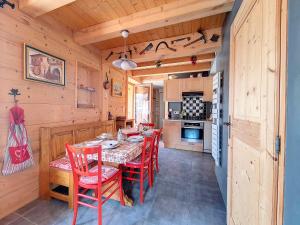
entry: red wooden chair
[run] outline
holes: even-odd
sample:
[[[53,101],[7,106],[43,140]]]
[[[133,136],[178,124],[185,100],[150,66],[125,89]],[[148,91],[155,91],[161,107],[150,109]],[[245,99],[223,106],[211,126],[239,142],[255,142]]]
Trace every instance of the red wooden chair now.
[[[138,125],[142,127],[142,129],[146,127],[146,128],[150,129],[154,129],[155,125],[154,123],[141,123]]]
[[[122,171],[119,169],[114,167],[102,165],[101,157],[102,151],[101,146],[90,148],[76,148],[67,144],[66,146],[67,150],[70,160],[72,168],[74,180],[74,208],[73,225],[75,225],[78,211],[78,206],[81,205],[88,207],[93,208],[98,210],[98,225],[102,225],[102,205],[115,193],[119,191],[121,205],[125,205],[123,197],[122,180]],[[89,163],[88,159],[94,154],[98,154],[98,162],[96,167],[89,168]],[[95,201],[98,203],[97,206],[80,201],[79,197]],[[86,194],[88,190],[93,190],[95,193],[95,197]],[[102,196],[109,191],[108,196],[102,200]],[[107,188],[102,191],[102,186],[107,184]],[[101,180],[101,182],[97,181]]]
[[[123,172],[129,173],[128,177],[123,176],[124,179],[131,181],[139,181],[140,183],[140,203],[142,204],[144,201],[144,183],[147,177],[149,186],[152,187],[152,179],[151,181],[152,173],[152,159],[151,159],[153,148],[154,136],[149,136],[151,137],[145,137],[144,140],[143,146],[142,153],[140,156],[133,160],[123,165]],[[138,175],[138,178],[134,178],[134,175]]]
[[[162,132],[162,128],[159,130],[154,131],[155,140],[154,141],[154,147],[152,155],[153,166],[152,175],[152,183],[154,180],[154,169],[156,169],[156,172],[159,173],[159,158],[158,160],[159,146],[160,139]]]

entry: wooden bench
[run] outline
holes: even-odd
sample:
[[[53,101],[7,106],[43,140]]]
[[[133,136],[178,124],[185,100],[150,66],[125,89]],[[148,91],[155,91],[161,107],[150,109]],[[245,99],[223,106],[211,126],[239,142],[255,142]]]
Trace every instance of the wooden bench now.
[[[65,145],[67,143],[74,144],[93,139],[94,138],[102,133],[116,133],[115,121],[99,121],[96,122],[55,127],[44,127],[40,128],[40,147],[41,151],[40,158],[40,175],[39,179],[40,187],[39,191],[40,195],[40,198],[45,199],[55,198],[69,203],[69,208],[73,208],[73,178],[72,171],[50,167],[48,163],[66,156]],[[57,190],[65,190],[64,193]]]

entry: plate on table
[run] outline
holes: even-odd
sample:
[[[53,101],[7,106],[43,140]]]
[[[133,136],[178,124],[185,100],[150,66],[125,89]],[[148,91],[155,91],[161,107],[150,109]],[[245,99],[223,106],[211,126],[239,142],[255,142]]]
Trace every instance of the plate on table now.
[[[132,142],[134,143],[143,141],[144,139],[144,137],[140,135],[135,135],[137,136],[132,136],[127,139],[127,141]]]
[[[112,134],[108,133],[103,133],[95,138],[102,140],[107,140],[112,138]]]
[[[103,149],[113,149],[118,147],[119,145],[120,147],[120,143],[118,141],[114,140],[106,140],[108,141],[103,141],[101,144]]]
[[[100,146],[102,141],[100,140],[91,140],[93,141],[88,141],[81,143],[79,143],[72,146],[79,148],[90,147],[95,147]]]
[[[102,142],[101,140],[92,140],[94,141],[89,141],[85,142],[85,145],[89,147],[94,146],[100,146]]]

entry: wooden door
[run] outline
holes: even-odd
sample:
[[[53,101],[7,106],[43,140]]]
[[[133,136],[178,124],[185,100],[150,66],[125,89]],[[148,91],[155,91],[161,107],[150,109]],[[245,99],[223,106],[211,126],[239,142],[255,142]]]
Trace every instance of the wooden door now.
[[[243,2],[231,28],[230,88],[230,112],[231,124],[229,132],[228,165],[228,217],[228,225],[270,225],[275,224],[277,195],[276,191],[277,179],[277,156],[275,150],[275,141],[277,133],[278,102],[279,66],[277,62],[279,55],[280,31],[279,22],[280,8],[277,0],[248,0]]]
[[[140,85],[135,87],[135,123],[138,124],[142,122],[152,122],[153,120],[153,115],[152,111],[153,107],[153,88],[152,84],[148,85]]]

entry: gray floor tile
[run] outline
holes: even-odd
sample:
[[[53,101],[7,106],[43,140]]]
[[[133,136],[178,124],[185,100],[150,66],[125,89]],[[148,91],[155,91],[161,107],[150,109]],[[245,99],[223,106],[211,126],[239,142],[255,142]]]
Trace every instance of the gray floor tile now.
[[[134,199],[134,207],[123,207],[116,201],[111,200],[104,204],[102,219],[104,225],[226,225],[226,211],[214,172],[214,164],[211,155],[194,152],[166,149],[162,148],[159,153],[160,173],[156,174],[154,186],[151,190],[146,181],[145,185],[144,204],[139,204],[139,183],[130,184],[126,184],[127,194]],[[37,200],[18,210],[13,214],[1,220],[0,225],[53,225],[66,225],[72,223],[73,215],[73,211],[69,209],[67,204],[63,202],[54,200],[48,201]],[[80,206],[77,219],[77,224],[84,225],[96,225],[98,222],[97,210]]]
[[[20,217],[21,216],[15,213],[13,213],[9,215],[0,220],[0,225],[7,225],[19,219]]]

